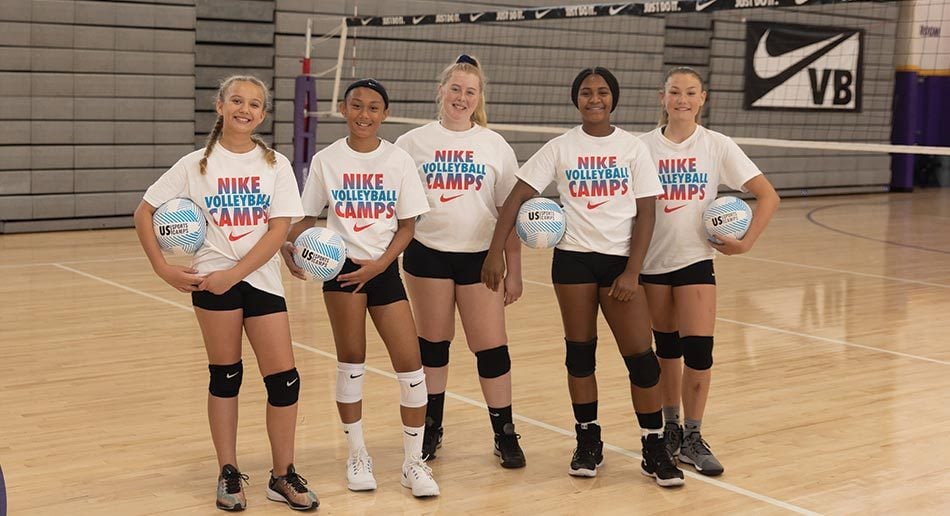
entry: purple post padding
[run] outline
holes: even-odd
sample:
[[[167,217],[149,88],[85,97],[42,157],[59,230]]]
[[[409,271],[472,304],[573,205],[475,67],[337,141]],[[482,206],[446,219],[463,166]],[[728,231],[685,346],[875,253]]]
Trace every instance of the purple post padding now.
[[[891,144],[913,145],[917,143],[917,129],[921,106],[918,90],[919,90],[917,72],[896,72],[893,103]],[[891,190],[898,191],[912,191],[914,186],[914,168],[915,156],[911,154],[892,154],[892,165]]]
[[[947,122],[950,118],[950,80],[950,76],[928,76],[923,78],[922,91],[922,98],[924,106],[921,130],[920,144],[928,146],[950,146],[950,131],[946,130]]]
[[[316,85],[314,76],[298,76],[295,81],[293,155],[293,167],[297,182],[299,191],[302,191],[309,169],[311,159],[315,152],[317,119],[307,114],[317,111]]]
[[[7,516],[7,502],[5,486],[2,470],[0,467],[0,516]]]

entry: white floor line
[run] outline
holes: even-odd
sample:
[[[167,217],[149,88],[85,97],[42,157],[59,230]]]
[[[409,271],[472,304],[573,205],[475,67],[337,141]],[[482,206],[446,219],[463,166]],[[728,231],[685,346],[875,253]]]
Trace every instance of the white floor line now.
[[[950,365],[950,361],[943,360],[870,346],[855,343],[843,340],[830,338],[763,325],[739,321],[718,316],[715,320],[738,325],[755,328],[782,334],[798,336],[807,339],[815,340],[850,347],[922,361],[943,365]],[[546,287],[553,288],[553,284],[524,279],[523,282]]]
[[[859,272],[842,269],[838,269],[826,267],[809,265],[792,262],[748,256],[736,255],[728,258],[736,258],[777,264],[800,268],[845,274],[904,283],[915,284],[946,289],[950,288],[950,285],[910,279]]]
[[[718,488],[768,504],[798,514],[813,516],[820,514],[792,504],[736,486],[732,484],[701,475],[684,469],[684,474],[692,479],[709,484]],[[122,284],[54,262],[54,266],[102,283],[164,303],[188,312],[193,312],[193,307],[156,296]],[[537,427],[569,437],[574,438],[574,432],[514,413],[513,418]],[[639,461],[643,458],[635,452],[604,442],[603,448]],[[477,407],[486,408],[484,403],[446,390],[446,396],[461,402]],[[336,361],[336,355],[295,341],[292,343],[296,347]],[[393,379],[397,378],[394,373],[373,367],[367,366],[366,370],[378,375]]]

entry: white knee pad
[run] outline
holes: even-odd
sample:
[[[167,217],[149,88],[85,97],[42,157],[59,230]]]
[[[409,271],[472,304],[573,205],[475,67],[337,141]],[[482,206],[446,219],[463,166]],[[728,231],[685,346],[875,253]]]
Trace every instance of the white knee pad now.
[[[398,372],[396,373],[400,386],[401,396],[399,405],[410,408],[424,407],[427,403],[427,390],[425,380],[424,370],[421,368],[417,370],[409,372]]]
[[[336,401],[340,403],[355,403],[361,401],[365,374],[365,363],[354,364],[338,362],[337,367]]]

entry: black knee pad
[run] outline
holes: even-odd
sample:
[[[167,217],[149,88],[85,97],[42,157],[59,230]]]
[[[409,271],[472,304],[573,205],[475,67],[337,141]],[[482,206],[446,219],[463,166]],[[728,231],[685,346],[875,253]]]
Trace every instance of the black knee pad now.
[[[481,351],[475,353],[477,362],[478,375],[483,378],[494,378],[502,376],[510,371],[510,357],[507,344],[498,347]]]
[[[449,364],[449,353],[450,341],[443,341],[435,342],[429,341],[421,337],[418,338],[420,349],[422,364],[427,367],[443,367]]]
[[[650,388],[654,386],[659,382],[661,370],[655,353],[651,348],[644,352],[636,355],[624,357],[623,358],[629,373],[629,378],[632,384],[642,388]]]
[[[689,336],[680,338],[683,348],[684,364],[688,367],[695,370],[706,370],[711,368],[713,364],[713,357],[712,355],[714,340],[712,336]]]
[[[576,342],[565,340],[566,346],[566,360],[565,364],[570,375],[579,378],[588,377],[594,374],[596,365],[596,353],[597,337],[587,342]]]
[[[670,333],[653,330],[654,339],[656,344],[656,355],[661,358],[666,359],[677,359],[683,357],[683,346],[678,332],[674,332]]]
[[[232,398],[238,395],[242,383],[243,373],[243,363],[241,361],[230,365],[221,365],[209,364],[210,379],[209,384],[209,392],[214,396],[222,398]]]
[[[300,378],[296,368],[266,376],[264,381],[268,396],[268,404],[277,407],[283,407],[290,406],[297,403],[299,397],[300,383]]]

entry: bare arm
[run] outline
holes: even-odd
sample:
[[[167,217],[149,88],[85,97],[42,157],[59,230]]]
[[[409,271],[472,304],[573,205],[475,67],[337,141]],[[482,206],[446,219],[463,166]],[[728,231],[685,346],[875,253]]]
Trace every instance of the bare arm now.
[[[505,201],[497,221],[489,250],[482,269],[481,279],[490,289],[497,291],[503,280],[505,271],[505,265],[503,253],[506,243],[515,225],[518,211],[523,203],[538,194],[534,188],[519,179]]]
[[[352,285],[359,285],[354,292],[359,292],[365,283],[384,271],[404,251],[411,241],[414,235],[415,217],[399,219],[397,230],[385,252],[377,260],[350,259],[361,267],[355,271],[338,276],[338,281],[343,288]]]
[[[280,251],[281,255],[286,265],[293,276],[299,279],[305,280],[309,279],[305,274],[303,269],[297,266],[293,259],[294,243],[301,233],[315,225],[318,217],[311,216],[307,216],[291,226],[285,241],[281,244]]]
[[[512,304],[520,298],[523,292],[522,267],[521,259],[522,251],[522,246],[519,238],[513,228],[512,228],[506,241],[504,251],[505,265],[507,270],[504,278],[505,296],[504,303],[507,305]]]
[[[730,237],[716,237],[722,240],[723,244],[710,243],[714,248],[727,255],[741,254],[750,251],[755,242],[764,231],[780,204],[780,198],[769,181],[764,175],[760,174],[746,182],[743,187],[755,196],[757,202],[753,212],[753,217],[749,229],[741,241]]]
[[[161,250],[153,228],[153,215],[156,209],[143,200],[135,210],[133,218],[137,235],[144,251],[155,273],[166,282],[181,292],[191,292],[199,290],[198,286],[203,277],[197,275],[197,271],[190,267],[168,264]]]
[[[202,290],[206,290],[218,295],[222,294],[269,261],[278,251],[285,241],[290,225],[290,217],[269,218],[267,231],[241,260],[230,269],[212,272],[208,274],[198,287]]]
[[[624,272],[615,279],[608,294],[620,301],[628,301],[634,297],[638,289],[639,275],[642,269],[642,265],[653,235],[655,223],[655,196],[651,196],[636,199],[637,215],[632,230],[630,246],[630,252]]]

